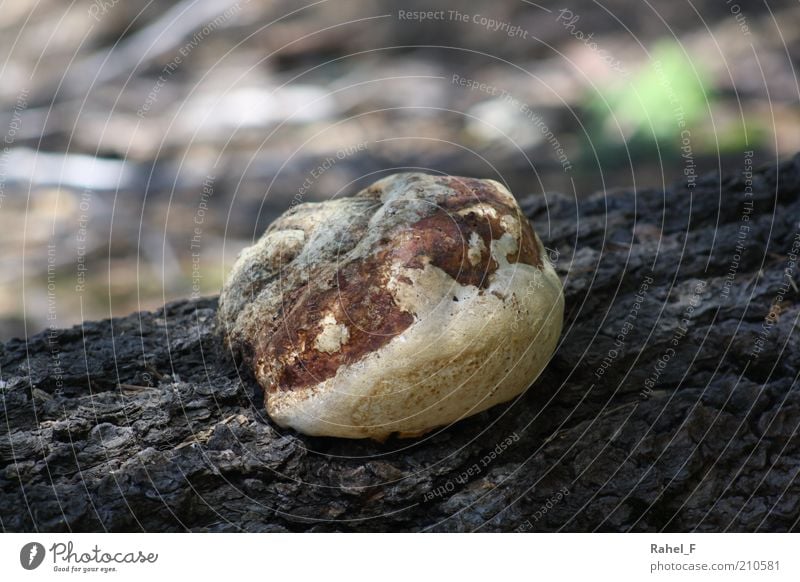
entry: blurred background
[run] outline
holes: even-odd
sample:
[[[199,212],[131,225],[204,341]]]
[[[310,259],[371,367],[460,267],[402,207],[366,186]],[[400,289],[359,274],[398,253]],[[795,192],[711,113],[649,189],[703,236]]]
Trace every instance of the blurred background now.
[[[517,196],[558,191],[579,197],[619,186],[662,189],[676,181],[688,184],[705,172],[737,172],[800,150],[797,64],[800,57],[800,5],[797,0],[676,0],[649,2],[571,0],[560,5],[519,0],[463,2],[447,1],[323,0],[309,3],[257,0],[100,0],[66,3],[54,0],[13,0],[0,10],[0,134],[0,262],[0,340],[155,307],[175,298],[216,294],[236,255],[292,204],[346,195],[388,173],[409,168],[503,180]]]

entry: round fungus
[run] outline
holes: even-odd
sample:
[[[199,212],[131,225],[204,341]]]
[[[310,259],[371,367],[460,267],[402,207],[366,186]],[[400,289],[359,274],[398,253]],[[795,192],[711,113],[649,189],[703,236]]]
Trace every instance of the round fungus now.
[[[351,197],[294,206],[275,221],[256,244],[242,251],[220,296],[219,319],[228,347],[249,366],[265,393],[267,412],[277,424],[311,435],[383,439],[396,432],[401,437],[417,436],[514,398],[531,385],[551,357],[561,331],[563,316],[563,288],[538,238],[509,191],[496,181],[415,173],[390,175]]]

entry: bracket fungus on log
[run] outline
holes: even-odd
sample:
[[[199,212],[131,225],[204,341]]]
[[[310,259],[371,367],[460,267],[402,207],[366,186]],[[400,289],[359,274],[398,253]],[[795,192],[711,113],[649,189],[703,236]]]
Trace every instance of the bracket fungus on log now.
[[[242,251],[220,296],[219,318],[228,347],[249,366],[265,393],[268,414],[279,424],[309,435],[383,439],[396,432],[400,437],[414,437],[514,398],[533,382],[550,359],[562,329],[563,289],[540,241],[507,188],[492,180],[407,173],[388,176],[351,197],[297,205],[276,220],[256,244]]]

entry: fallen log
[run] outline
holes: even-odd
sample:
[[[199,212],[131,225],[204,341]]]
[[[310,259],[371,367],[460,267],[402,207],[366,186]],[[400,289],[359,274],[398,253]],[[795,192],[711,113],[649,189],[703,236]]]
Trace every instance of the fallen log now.
[[[517,399],[419,439],[376,442],[306,437],[277,427],[265,416],[258,386],[223,350],[216,324],[216,298],[174,302],[158,310],[7,341],[0,354],[0,528],[9,531],[795,531],[800,520],[800,416],[797,261],[800,244],[800,155],[782,163],[726,177],[711,175],[665,190],[615,190],[578,200],[559,194],[530,196],[520,201],[552,255],[565,287],[567,311],[564,333],[554,359],[533,387]]]

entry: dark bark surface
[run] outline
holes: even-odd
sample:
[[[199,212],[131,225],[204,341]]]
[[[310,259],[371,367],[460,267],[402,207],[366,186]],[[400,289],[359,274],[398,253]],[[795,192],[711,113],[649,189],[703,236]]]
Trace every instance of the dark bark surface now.
[[[548,369],[523,397],[420,439],[378,443],[306,437],[281,430],[264,417],[258,387],[228,358],[217,336],[215,298],[174,303],[155,313],[143,313],[7,342],[0,353],[0,526],[7,531],[473,531],[784,531],[797,529],[800,516],[800,390],[796,387],[800,364],[796,252],[800,245],[800,156],[778,165],[753,171],[751,194],[745,175],[700,177],[695,186],[642,191],[618,190],[580,200],[556,194],[523,199],[523,206],[554,257],[565,284],[567,319],[561,344]]]

